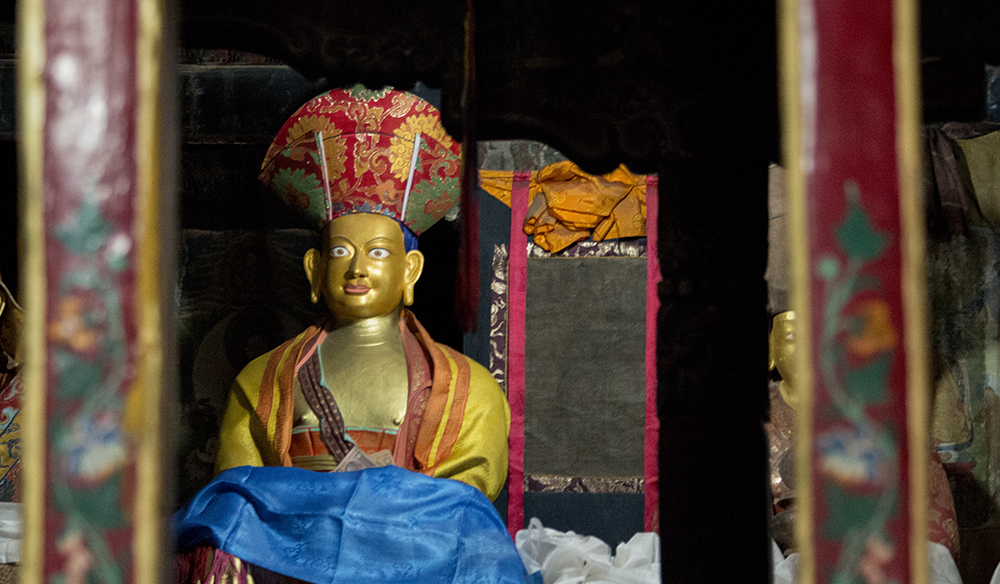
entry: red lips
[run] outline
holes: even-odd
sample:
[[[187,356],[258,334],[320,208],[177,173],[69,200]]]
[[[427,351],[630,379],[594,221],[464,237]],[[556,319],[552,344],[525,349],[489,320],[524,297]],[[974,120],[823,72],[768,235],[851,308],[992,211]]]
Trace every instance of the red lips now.
[[[354,294],[361,295],[367,293],[370,289],[369,287],[362,285],[344,285],[344,291],[348,294]]]

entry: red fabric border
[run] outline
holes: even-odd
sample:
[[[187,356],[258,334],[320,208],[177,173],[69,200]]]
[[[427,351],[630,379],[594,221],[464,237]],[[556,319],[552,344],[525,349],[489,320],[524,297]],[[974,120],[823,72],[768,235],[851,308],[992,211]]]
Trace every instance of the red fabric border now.
[[[530,172],[514,172],[511,200],[510,247],[508,270],[508,367],[507,384],[511,415],[511,425],[509,439],[508,507],[508,529],[512,537],[524,526],[523,496],[524,492],[524,438],[525,342],[526,279],[527,261],[527,237],[522,227],[530,203],[529,198]]]
[[[646,179],[647,276],[646,287],[646,328],[645,361],[646,385],[644,459],[644,531],[658,531],[659,526],[658,503],[658,444],[660,424],[657,412],[657,374],[656,361],[657,317],[659,308],[658,285],[662,278],[657,254],[658,186],[658,177],[650,174]]]

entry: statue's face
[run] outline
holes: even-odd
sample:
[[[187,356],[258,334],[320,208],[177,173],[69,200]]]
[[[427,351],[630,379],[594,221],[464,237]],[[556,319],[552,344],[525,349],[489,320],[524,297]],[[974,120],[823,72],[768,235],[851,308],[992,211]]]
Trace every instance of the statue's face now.
[[[422,270],[423,258],[419,251],[406,252],[401,228],[392,218],[376,214],[352,214],[335,218],[322,232],[322,251],[310,250],[305,256],[305,268],[315,297],[321,297],[337,321],[344,323],[362,319],[388,315],[402,306],[405,291],[411,291]]]
[[[795,344],[795,311],[789,311],[778,314],[774,318],[769,343],[771,369],[777,369],[782,378],[781,391],[786,402],[794,408],[797,401],[795,375],[793,359]]]

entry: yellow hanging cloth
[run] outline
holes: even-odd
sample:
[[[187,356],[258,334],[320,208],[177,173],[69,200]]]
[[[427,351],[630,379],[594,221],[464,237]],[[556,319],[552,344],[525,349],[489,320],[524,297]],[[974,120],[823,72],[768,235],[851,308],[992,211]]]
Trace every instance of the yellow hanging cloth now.
[[[589,237],[595,241],[626,237],[644,237],[646,233],[646,176],[633,174],[623,165],[610,173],[600,176],[585,173],[575,164],[569,161],[562,161],[531,172],[529,187],[530,206],[524,225],[525,233],[533,237],[535,243],[550,253],[558,252],[576,242]],[[513,171],[480,170],[480,183],[483,189],[509,207],[513,180]]]

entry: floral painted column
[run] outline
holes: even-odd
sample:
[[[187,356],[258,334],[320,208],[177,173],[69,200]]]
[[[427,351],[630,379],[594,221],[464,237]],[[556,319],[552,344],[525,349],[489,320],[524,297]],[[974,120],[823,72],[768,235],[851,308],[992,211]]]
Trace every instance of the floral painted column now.
[[[72,584],[78,582],[161,582],[170,553],[163,530],[168,498],[163,487],[163,413],[171,377],[164,310],[171,288],[173,246],[160,241],[176,231],[162,171],[175,149],[163,139],[164,106],[161,61],[163,30],[162,5],[158,0],[50,0],[18,4],[20,191],[23,211],[22,296],[26,314],[24,493],[25,529],[21,581]]]
[[[798,494],[797,540],[802,554],[802,583],[926,583],[927,390],[927,337],[923,275],[923,224],[921,211],[918,132],[920,121],[915,0],[785,0],[781,11],[784,139],[792,217],[794,307],[798,319],[796,349],[800,370],[808,374],[798,416]]]

